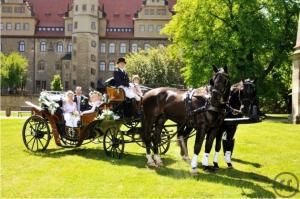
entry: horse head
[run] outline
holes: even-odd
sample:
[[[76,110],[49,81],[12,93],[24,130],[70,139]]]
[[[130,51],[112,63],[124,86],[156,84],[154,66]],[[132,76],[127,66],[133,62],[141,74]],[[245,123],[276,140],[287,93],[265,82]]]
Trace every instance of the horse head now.
[[[230,85],[229,76],[227,68],[227,66],[224,67],[219,69],[215,66],[213,66],[213,69],[214,73],[213,77],[210,81],[210,83],[212,87],[211,102],[213,106],[219,106],[227,103],[228,101],[230,90]]]
[[[239,100],[241,104],[241,110],[244,115],[250,115],[252,110],[251,109],[252,105],[255,103],[256,97],[256,93],[255,84],[256,80],[247,79],[241,81],[241,86],[239,90]]]

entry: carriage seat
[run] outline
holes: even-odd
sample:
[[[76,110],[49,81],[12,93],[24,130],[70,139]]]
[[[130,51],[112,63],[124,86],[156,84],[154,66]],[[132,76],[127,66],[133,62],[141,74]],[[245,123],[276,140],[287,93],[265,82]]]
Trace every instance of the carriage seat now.
[[[125,92],[122,88],[108,87],[106,89],[108,97],[109,100],[113,102],[120,102],[125,100]]]
[[[82,115],[80,119],[82,126],[86,126],[91,123],[91,122],[95,120],[95,119],[99,114],[99,112],[97,111],[94,112],[85,114]]]

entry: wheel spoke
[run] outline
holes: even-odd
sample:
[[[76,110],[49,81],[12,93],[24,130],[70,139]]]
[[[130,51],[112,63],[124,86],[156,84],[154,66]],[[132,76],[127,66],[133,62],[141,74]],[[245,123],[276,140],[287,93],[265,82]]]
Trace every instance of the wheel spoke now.
[[[38,140],[40,143],[42,147],[43,149],[44,147],[44,145],[43,145],[41,140],[39,138]]]
[[[38,141],[39,139],[37,137],[36,142],[36,148],[38,152]]]
[[[36,139],[34,137],[34,141],[31,147],[32,152],[33,150],[33,149],[35,142]]]
[[[28,146],[29,144],[34,138],[34,135],[27,143]]]

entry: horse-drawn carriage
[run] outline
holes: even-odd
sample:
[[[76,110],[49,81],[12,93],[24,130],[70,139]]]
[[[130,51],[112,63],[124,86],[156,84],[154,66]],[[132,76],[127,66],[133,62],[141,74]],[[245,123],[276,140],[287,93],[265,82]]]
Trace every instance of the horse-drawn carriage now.
[[[40,105],[38,106],[30,102],[26,102],[26,104],[32,107],[32,115],[24,123],[22,134],[24,144],[26,148],[33,152],[43,151],[47,149],[51,138],[54,138],[55,144],[62,147],[77,147],[89,143],[102,144],[106,155],[113,157],[119,158],[123,157],[125,144],[132,143],[136,143],[141,146],[144,147],[141,137],[141,118],[132,117],[124,107],[128,104],[127,100],[122,89],[107,87],[107,93],[104,98],[105,103],[97,111],[80,116],[80,125],[74,128],[66,126],[61,108],[64,95],[62,92],[54,92],[46,91],[42,92],[39,99]],[[170,128],[176,125],[166,125],[162,134],[162,140],[160,146],[161,155],[167,152],[169,148],[171,138],[175,136],[174,132],[171,136]]]

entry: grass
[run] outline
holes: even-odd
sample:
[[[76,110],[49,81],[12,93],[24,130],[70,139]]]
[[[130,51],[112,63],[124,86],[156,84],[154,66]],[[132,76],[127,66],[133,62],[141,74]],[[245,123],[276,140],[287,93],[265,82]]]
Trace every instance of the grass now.
[[[29,111],[25,111],[27,112],[22,112],[20,116],[25,117],[29,117],[31,114],[31,112]],[[11,111],[11,117],[18,117],[18,111]],[[6,115],[5,111],[0,111],[0,116],[2,117],[6,117]]]
[[[220,162],[221,169],[215,173],[209,174],[204,173],[199,169],[200,173],[199,177],[192,177],[189,172],[191,166],[181,160],[179,154],[179,147],[173,142],[169,151],[163,158],[165,166],[155,170],[147,168],[144,149],[134,144],[125,145],[126,156],[120,160],[111,159],[105,156],[102,145],[89,144],[75,149],[63,149],[56,146],[53,139],[46,152],[34,154],[27,151],[22,143],[21,132],[22,126],[25,120],[21,119],[1,119],[1,177],[2,197],[32,197],[36,198],[59,197],[68,197],[73,198],[77,197],[126,198],[132,197],[139,198],[181,198],[190,197],[197,198],[216,197],[220,198],[229,197],[264,197],[273,198],[278,197],[272,187],[282,188],[281,192],[290,193],[294,191],[285,186],[281,187],[273,178],[281,172],[288,171],[300,177],[299,169],[300,165],[299,154],[300,126],[286,124],[280,115],[279,119],[273,118],[262,123],[247,125],[240,125],[236,137],[236,145],[233,162],[235,169],[227,169],[222,158]],[[193,149],[194,137],[189,142],[190,157]],[[294,197],[300,197],[299,193]]]

